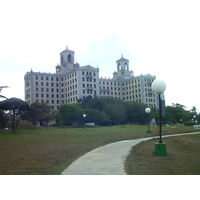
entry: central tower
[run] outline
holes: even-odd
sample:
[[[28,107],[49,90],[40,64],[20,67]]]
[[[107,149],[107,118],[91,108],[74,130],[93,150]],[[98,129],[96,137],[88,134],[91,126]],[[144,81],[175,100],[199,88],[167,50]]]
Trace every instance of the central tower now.
[[[133,72],[131,71],[129,71],[129,60],[124,58],[123,59],[123,54],[120,59],[116,61],[117,67],[117,72],[114,72],[113,74],[113,78],[119,78],[126,79],[131,77],[132,75],[133,77]]]
[[[68,69],[72,69],[74,64],[74,51],[68,49],[68,47],[66,47],[66,49],[60,53],[60,62],[61,68],[63,65],[63,67]]]
[[[57,65],[56,68],[56,72],[59,73],[65,73],[72,69],[73,69],[73,68],[78,66],[78,64],[74,64],[74,51],[68,49],[68,47],[66,47],[66,49],[60,53],[60,65]]]
[[[129,60],[128,60],[124,58],[123,59],[123,54],[122,57],[118,60],[116,61],[117,65],[117,71],[119,75],[125,75],[128,70],[129,72]]]

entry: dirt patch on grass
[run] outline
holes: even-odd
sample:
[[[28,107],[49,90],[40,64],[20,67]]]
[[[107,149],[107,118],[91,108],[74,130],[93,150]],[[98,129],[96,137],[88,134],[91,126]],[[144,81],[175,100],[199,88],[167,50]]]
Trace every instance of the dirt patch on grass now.
[[[132,149],[129,155],[126,160],[125,167],[127,174],[138,175],[200,175],[200,135],[189,135],[187,136],[181,136],[165,138],[164,141],[167,147],[168,155],[163,157],[155,156],[153,154],[155,142],[159,142],[157,140],[153,140],[141,143],[134,147]]]

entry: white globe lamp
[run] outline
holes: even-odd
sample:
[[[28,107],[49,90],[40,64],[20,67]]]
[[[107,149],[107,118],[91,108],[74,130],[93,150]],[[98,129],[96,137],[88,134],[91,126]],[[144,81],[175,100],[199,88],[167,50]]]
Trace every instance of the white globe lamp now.
[[[149,130],[149,125],[150,121],[149,120],[149,115],[148,118],[148,131],[147,129],[146,133],[151,133],[150,128]],[[151,111],[151,109],[150,108],[146,108],[145,111],[148,115]]]
[[[151,111],[151,109],[150,108],[146,108],[145,111],[146,113],[150,113]]]
[[[166,83],[162,80],[154,80],[152,84],[152,88],[154,92],[158,94],[162,94],[166,89]]]

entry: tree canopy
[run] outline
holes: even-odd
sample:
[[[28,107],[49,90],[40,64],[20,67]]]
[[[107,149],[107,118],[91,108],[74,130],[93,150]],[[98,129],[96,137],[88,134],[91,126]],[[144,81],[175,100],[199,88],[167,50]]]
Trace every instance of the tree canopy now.
[[[31,104],[31,105],[29,110],[25,112],[21,115],[22,119],[24,119],[28,121],[30,121],[33,123],[31,124],[35,124],[39,123],[41,125],[47,125],[50,119],[52,119],[51,108],[47,104],[43,103],[35,103]]]

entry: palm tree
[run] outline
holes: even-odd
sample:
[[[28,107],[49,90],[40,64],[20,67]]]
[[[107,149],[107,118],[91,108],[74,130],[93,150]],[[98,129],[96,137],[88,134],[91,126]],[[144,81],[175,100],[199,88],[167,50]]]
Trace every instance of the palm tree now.
[[[0,93],[3,88],[8,88],[8,86],[0,86]],[[0,95],[0,98],[4,98],[6,99],[8,98],[2,95]]]

